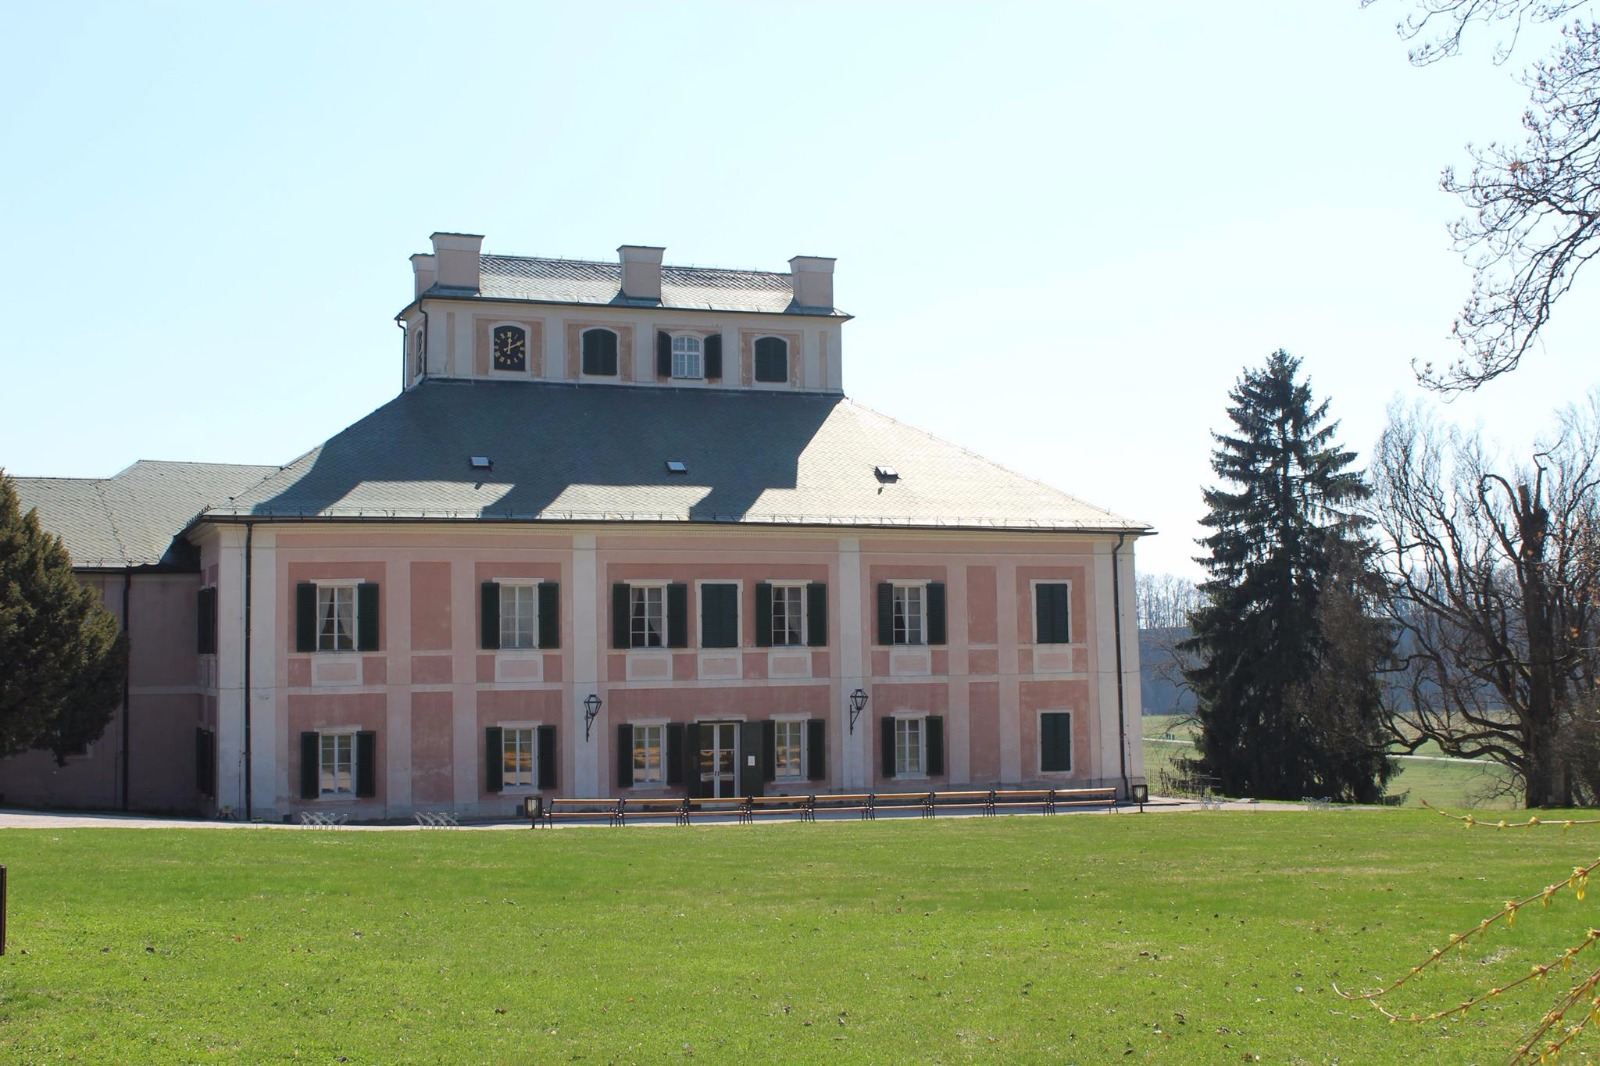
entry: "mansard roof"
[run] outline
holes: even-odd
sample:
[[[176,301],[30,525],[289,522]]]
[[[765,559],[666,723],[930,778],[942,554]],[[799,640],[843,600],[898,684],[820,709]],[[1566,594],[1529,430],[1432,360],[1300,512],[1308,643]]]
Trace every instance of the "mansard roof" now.
[[[922,528],[1146,532],[1147,525],[1112,514],[837,395],[531,382],[446,381],[429,378],[269,477],[208,510],[203,518],[401,519],[727,523]]]
[[[480,261],[480,286],[476,298],[525,300],[566,304],[768,313],[848,318],[843,312],[830,308],[803,307],[793,299],[792,278],[789,273],[661,265],[661,300],[629,298],[621,293],[622,269],[620,263],[484,254]],[[471,295],[435,286],[431,294]]]
[[[139,461],[108,479],[14,477],[23,510],[37,509],[42,527],[60,536],[72,557],[75,568],[93,570],[151,567],[190,568],[196,564],[188,542],[174,539],[203,508],[233,495],[282,468],[275,466]]]

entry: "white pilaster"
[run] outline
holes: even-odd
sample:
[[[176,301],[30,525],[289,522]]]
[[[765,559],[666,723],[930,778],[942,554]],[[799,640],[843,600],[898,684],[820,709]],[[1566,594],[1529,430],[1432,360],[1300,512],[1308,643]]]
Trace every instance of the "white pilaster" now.
[[[283,659],[279,616],[276,529],[269,526],[256,526],[250,545],[251,597],[251,770],[253,815],[267,821],[278,821],[286,798],[292,795],[288,778],[288,738],[278,668]]]
[[[243,547],[245,534],[243,526],[225,525],[218,528],[217,555],[218,573],[217,736],[217,807],[230,807],[242,817],[245,811],[243,677],[245,620],[244,605]]]
[[[591,693],[607,698],[600,684],[600,647],[599,634],[601,593],[597,570],[596,537],[592,534],[575,534],[573,540],[572,602],[573,606],[572,671],[571,680],[565,687],[565,697],[571,716],[562,731],[568,739],[564,746],[574,754],[573,765],[565,779],[572,782],[573,796],[594,796],[600,794],[600,765],[599,752],[603,738],[610,735],[606,729],[608,714],[604,707],[595,722],[588,742],[584,740],[584,698]]]
[[[383,592],[382,610],[385,615],[383,629],[388,682],[385,712],[384,741],[385,761],[379,772],[383,775],[386,812],[390,817],[401,816],[412,809],[411,692],[410,662],[412,647],[411,616],[411,567],[409,559],[400,559],[388,567]]]
[[[853,734],[849,730],[848,695],[858,687],[864,687],[869,673],[864,633],[862,574],[859,538],[840,538],[838,549],[838,589],[836,598],[839,623],[839,685],[834,694],[835,734],[841,738],[843,763],[841,786],[847,790],[865,788],[867,784],[865,746],[871,720],[870,701]]]
[[[452,662],[452,795],[457,806],[469,806],[478,803],[480,786],[479,765],[482,735],[477,726],[475,624],[479,603],[473,568],[469,564],[453,565],[449,583],[451,604]]]
[[[996,568],[999,654],[1001,675],[998,690],[998,720],[1000,773],[1002,781],[1013,782],[1022,780],[1021,724],[1021,707],[1019,661],[1019,638],[1017,616],[1017,568],[1013,562],[1004,562]]]

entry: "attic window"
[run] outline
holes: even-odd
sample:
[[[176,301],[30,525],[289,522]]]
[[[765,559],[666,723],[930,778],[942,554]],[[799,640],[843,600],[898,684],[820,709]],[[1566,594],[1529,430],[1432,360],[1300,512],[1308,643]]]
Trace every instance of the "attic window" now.
[[[492,470],[493,464],[491,457],[480,455],[474,455],[469,458],[471,468],[475,470]]]
[[[670,474],[687,474],[687,465],[683,461],[677,460],[666,460],[665,465],[666,471]]]
[[[900,476],[898,472],[895,468],[885,465],[879,465],[875,467],[875,475],[880,482],[897,482]]]

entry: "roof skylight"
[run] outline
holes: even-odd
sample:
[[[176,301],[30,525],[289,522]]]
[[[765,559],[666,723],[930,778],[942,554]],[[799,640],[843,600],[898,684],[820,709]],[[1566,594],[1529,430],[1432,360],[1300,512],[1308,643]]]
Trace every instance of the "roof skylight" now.
[[[472,469],[479,470],[491,470],[493,467],[492,459],[488,456],[482,455],[474,455],[469,457],[469,462]]]
[[[670,474],[686,474],[688,469],[686,463],[680,460],[666,460],[665,465],[666,471]]]
[[[897,470],[893,467],[886,465],[879,465],[875,467],[875,475],[880,481],[891,482],[898,481],[900,476]]]

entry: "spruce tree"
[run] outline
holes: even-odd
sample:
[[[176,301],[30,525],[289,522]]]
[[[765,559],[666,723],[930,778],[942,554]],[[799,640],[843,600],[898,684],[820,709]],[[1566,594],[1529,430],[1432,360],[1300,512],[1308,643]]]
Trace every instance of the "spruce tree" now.
[[[1198,700],[1197,769],[1217,782],[1223,794],[1282,799],[1317,797],[1372,803],[1390,775],[1376,672],[1389,646],[1387,632],[1367,611],[1376,588],[1360,520],[1349,510],[1369,495],[1360,473],[1350,469],[1355,457],[1332,440],[1338,423],[1327,423],[1328,401],[1314,404],[1309,383],[1297,380],[1300,361],[1279,349],[1260,370],[1247,370],[1229,393],[1232,433],[1214,434],[1213,472],[1228,485],[1205,490],[1207,536],[1198,541],[1210,554],[1199,559],[1210,575],[1200,587],[1203,604],[1192,614],[1193,636],[1183,646],[1197,664],[1184,672]]]
[[[42,530],[35,511],[23,515],[13,482],[0,469],[0,757],[39,747],[53,751],[58,761],[101,735],[121,694],[127,645],[115,618],[105,608],[96,592],[77,581],[69,554],[59,538]]]

